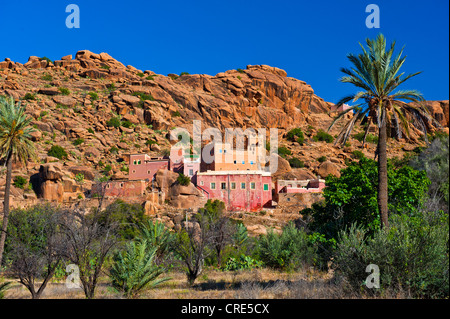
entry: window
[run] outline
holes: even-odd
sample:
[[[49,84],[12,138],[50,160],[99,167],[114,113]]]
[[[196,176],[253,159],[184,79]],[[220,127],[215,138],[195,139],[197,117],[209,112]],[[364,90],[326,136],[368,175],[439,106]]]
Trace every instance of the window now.
[[[135,164],[137,163],[135,159],[133,162],[133,165],[137,165]]]
[[[214,182],[210,184],[210,188],[213,190],[217,189],[216,188],[216,182],[215,184]]]
[[[245,161],[242,161],[242,164],[245,164]]]
[[[132,173],[136,173],[136,170],[132,170]]]
[[[137,163],[139,166],[141,164],[141,160],[138,160]]]
[[[237,161],[234,161],[234,164],[237,164]]]
[[[151,172],[152,171],[147,171],[147,175],[148,173],[150,176]]]
[[[219,149],[219,153],[222,153],[222,149]]]
[[[189,169],[189,176],[193,176],[194,175],[193,170],[194,169]]]
[[[241,189],[246,189],[246,184],[247,183],[243,182],[241,184]]]
[[[269,189],[269,184],[264,184],[263,189],[265,190],[263,191],[268,191]]]
[[[221,183],[221,188],[222,190],[226,190],[226,183],[224,182]]]
[[[204,181],[200,181],[200,185],[203,186],[204,186]]]
[[[252,161],[250,161],[250,164],[253,165],[255,163]]]
[[[250,189],[254,190],[256,187],[255,186],[255,182],[251,182],[250,185]]]
[[[122,183],[120,183],[120,188],[123,188],[124,184]]]
[[[236,189],[236,183],[235,182],[231,182],[231,188],[232,190]]]

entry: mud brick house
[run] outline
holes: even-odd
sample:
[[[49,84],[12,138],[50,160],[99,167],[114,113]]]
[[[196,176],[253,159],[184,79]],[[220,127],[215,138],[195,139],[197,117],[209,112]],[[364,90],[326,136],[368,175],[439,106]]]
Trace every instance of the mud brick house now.
[[[126,180],[116,180],[94,184],[91,191],[93,197],[100,197],[104,196],[106,198],[121,198],[128,199],[139,198],[145,195],[145,193],[147,186],[147,182],[144,180],[132,180],[134,181]]]
[[[278,180],[275,185],[275,191],[274,200],[278,202],[285,201],[287,198],[296,197],[289,194],[319,193],[323,192],[322,191],[325,187],[325,180],[321,179],[307,180],[299,180],[296,179],[292,180]]]
[[[239,210],[252,211],[259,211],[264,208],[272,207],[272,181],[270,172],[258,170],[242,170],[224,171],[210,171],[197,173],[197,186],[204,194],[209,199],[218,199],[224,202],[228,210],[235,211]]]
[[[201,171],[235,171],[233,170],[242,171],[251,171],[262,170],[258,160],[257,146],[253,144],[251,145],[245,150],[234,149],[230,143],[216,143],[211,149],[210,153],[213,158],[211,163],[202,162]]]
[[[146,180],[151,181],[155,178],[156,172],[160,169],[169,169],[169,159],[160,157],[153,158],[146,154],[130,154],[129,173],[129,180]]]

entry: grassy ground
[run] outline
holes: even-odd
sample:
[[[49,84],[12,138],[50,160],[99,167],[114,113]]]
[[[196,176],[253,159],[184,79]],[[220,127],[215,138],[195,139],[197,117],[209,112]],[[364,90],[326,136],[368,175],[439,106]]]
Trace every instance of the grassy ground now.
[[[154,289],[145,291],[140,297],[146,299],[201,299],[205,298],[224,299],[249,299],[258,298],[262,299],[285,298],[303,299],[308,298],[353,298],[348,293],[344,293],[342,289],[330,279],[333,275],[310,270],[289,273],[276,271],[268,269],[256,269],[251,271],[229,272],[224,272],[216,270],[205,270],[192,288],[187,285],[185,273],[179,272],[170,272],[166,274],[171,279]],[[85,298],[82,289],[67,289],[65,283],[53,281],[46,287],[42,299],[74,299]],[[97,288],[96,297],[100,299],[122,298],[122,296],[113,290],[109,283],[108,278],[104,276]],[[10,299],[30,299],[30,293],[22,285],[14,283],[12,288],[6,291],[5,298]]]

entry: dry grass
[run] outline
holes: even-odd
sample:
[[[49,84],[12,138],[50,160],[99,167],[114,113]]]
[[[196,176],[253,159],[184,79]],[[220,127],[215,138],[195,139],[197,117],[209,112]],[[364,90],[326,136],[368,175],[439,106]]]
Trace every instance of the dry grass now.
[[[312,269],[303,271],[287,273],[266,269],[255,269],[251,271],[225,272],[208,269],[197,280],[193,287],[188,287],[185,274],[179,271],[168,273],[170,280],[153,289],[145,291],[139,298],[146,299],[332,299],[355,298],[368,298],[347,291],[343,288],[345,284],[338,281],[329,273],[322,273]],[[63,282],[51,282],[45,290],[42,299],[85,299],[82,289],[68,289]],[[107,277],[103,277],[97,288],[96,299],[119,299],[123,297],[110,286]],[[30,293],[21,285],[17,283],[4,294],[6,299],[30,299]],[[406,294],[384,296],[384,298],[405,298]]]

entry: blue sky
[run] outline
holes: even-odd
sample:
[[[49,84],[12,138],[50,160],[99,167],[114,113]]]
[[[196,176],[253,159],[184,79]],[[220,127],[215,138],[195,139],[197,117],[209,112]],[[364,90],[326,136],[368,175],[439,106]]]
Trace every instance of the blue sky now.
[[[266,64],[284,69],[291,76],[311,84],[317,95],[333,103],[343,96],[354,91],[351,85],[338,82],[341,76],[340,67],[350,66],[345,54],[361,52],[358,43],[381,32],[387,37],[388,41],[396,40],[399,48],[405,45],[406,62],[403,70],[407,73],[423,71],[421,75],[408,81],[404,88],[420,90],[428,100],[449,99],[449,0],[410,1],[364,0],[288,1],[245,0],[209,1],[198,0],[180,1],[130,0],[126,1],[84,0],[23,1],[16,0],[1,4],[0,11],[0,28],[2,35],[0,46],[0,60],[9,57],[14,61],[25,63],[30,55],[50,57],[53,61],[69,54],[75,55],[78,50],[87,49],[97,53],[106,52],[126,65],[130,64],[141,70],[151,70],[159,74],[188,72],[192,74],[215,74],[231,69],[244,68],[249,64]],[[372,2],[380,7],[381,29],[368,29],[365,24],[366,16],[365,7]],[[69,14],[64,11],[70,3],[78,4],[80,11],[80,29],[68,29],[64,23]]]

